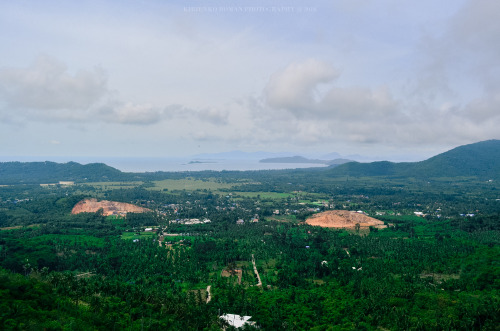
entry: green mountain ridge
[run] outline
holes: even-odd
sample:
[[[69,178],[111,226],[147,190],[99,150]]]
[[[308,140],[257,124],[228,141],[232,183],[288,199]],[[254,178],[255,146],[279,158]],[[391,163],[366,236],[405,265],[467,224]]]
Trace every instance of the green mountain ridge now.
[[[121,179],[127,176],[119,170],[101,163],[94,163],[83,165],[75,162],[61,163],[46,161],[44,162],[6,162],[0,163],[0,185],[13,184],[29,184],[52,183],[57,183],[61,181],[100,181],[112,179]]]
[[[330,175],[346,176],[345,175],[362,177],[363,176],[386,176],[409,177],[427,178],[434,177],[468,177],[472,176],[484,179],[496,179],[500,178],[500,140],[489,140],[467,145],[460,146],[420,162],[411,162],[396,163],[385,161],[366,163],[352,162],[344,164],[329,170]]]
[[[441,177],[475,177],[483,179],[500,179],[500,140],[489,140],[458,147],[420,162],[409,162],[397,163],[386,161],[367,163],[351,162],[339,164],[347,160],[339,159],[330,162],[341,161],[336,164],[332,163],[327,169],[321,169],[317,171],[328,176],[353,176],[360,177],[379,176],[424,178]],[[129,180],[140,177],[144,180],[151,180],[158,177],[163,177],[170,173],[161,172],[149,173],[127,173],[102,163],[92,163],[83,165],[75,162],[60,163],[45,161],[47,162],[0,162],[0,185],[21,184],[57,183],[61,181],[74,181],[78,182],[93,181],[112,181]],[[300,158],[309,162],[314,161],[299,157],[293,157],[295,162]],[[303,172],[309,169],[302,169]]]

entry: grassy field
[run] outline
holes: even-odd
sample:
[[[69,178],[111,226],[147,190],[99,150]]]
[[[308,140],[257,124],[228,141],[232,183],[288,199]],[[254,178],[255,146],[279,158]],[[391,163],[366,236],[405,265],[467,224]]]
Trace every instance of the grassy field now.
[[[153,182],[155,186],[148,189],[155,190],[161,190],[168,189],[169,191],[178,190],[191,190],[189,191],[198,190],[210,190],[215,191],[221,189],[226,189],[230,188],[234,186],[234,184],[230,184],[218,182],[214,179],[203,180],[199,180],[193,179],[188,177],[188,178],[177,180],[172,179],[168,179],[160,181],[155,181]]]
[[[124,225],[125,223],[125,217],[116,215],[110,215],[106,217],[106,220],[111,222],[114,225]]]
[[[286,222],[298,222],[298,221],[295,215],[273,215],[266,218],[267,219],[271,221]]]
[[[154,232],[140,232],[140,235],[136,235],[136,233],[134,232],[123,232],[121,239],[127,240],[138,239],[145,239],[152,238],[156,236],[156,233]]]

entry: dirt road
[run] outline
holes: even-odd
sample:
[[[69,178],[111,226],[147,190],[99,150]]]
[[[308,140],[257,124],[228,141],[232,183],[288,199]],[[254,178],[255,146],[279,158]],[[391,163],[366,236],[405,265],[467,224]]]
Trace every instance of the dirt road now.
[[[252,254],[252,261],[254,270],[254,274],[255,273],[258,280],[258,284],[257,282],[256,286],[262,286],[262,283],[257,269],[255,261],[254,254]]]

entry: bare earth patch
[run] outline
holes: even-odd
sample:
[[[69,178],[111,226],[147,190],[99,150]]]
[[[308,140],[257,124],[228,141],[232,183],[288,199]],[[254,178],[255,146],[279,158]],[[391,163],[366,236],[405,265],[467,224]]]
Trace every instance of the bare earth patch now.
[[[130,212],[139,213],[150,212],[151,210],[146,208],[140,207],[132,204],[105,200],[99,201],[96,199],[84,199],[75,205],[72,210],[72,214],[76,214],[84,212],[89,212],[91,213],[96,212],[102,208],[104,216],[115,215],[119,215],[123,216]]]
[[[241,284],[242,274],[242,269],[232,269],[234,270],[223,269],[221,273],[221,276],[224,277],[230,277],[236,275],[237,275],[238,279],[238,284]]]
[[[384,228],[387,226],[381,221],[376,219],[360,213],[354,211],[340,210],[331,210],[316,214],[315,214],[306,220],[306,223],[310,225],[317,226],[333,228],[345,228],[354,229],[359,222],[360,228],[366,228],[370,226],[377,228]]]

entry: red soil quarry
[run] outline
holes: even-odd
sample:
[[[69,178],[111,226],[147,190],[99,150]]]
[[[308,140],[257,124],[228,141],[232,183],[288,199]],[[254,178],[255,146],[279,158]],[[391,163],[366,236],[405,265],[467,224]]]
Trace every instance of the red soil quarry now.
[[[306,223],[310,225],[317,226],[333,228],[345,228],[354,229],[359,222],[360,228],[366,228],[370,226],[377,228],[386,228],[383,222],[359,212],[343,210],[332,210],[316,214],[307,219]]]
[[[76,214],[84,212],[88,212],[92,213],[96,212],[102,208],[104,216],[114,215],[118,215],[123,216],[130,212],[137,213],[151,212],[151,210],[146,208],[140,207],[132,204],[105,200],[99,201],[96,199],[84,199],[75,205],[72,210],[72,214]]]

